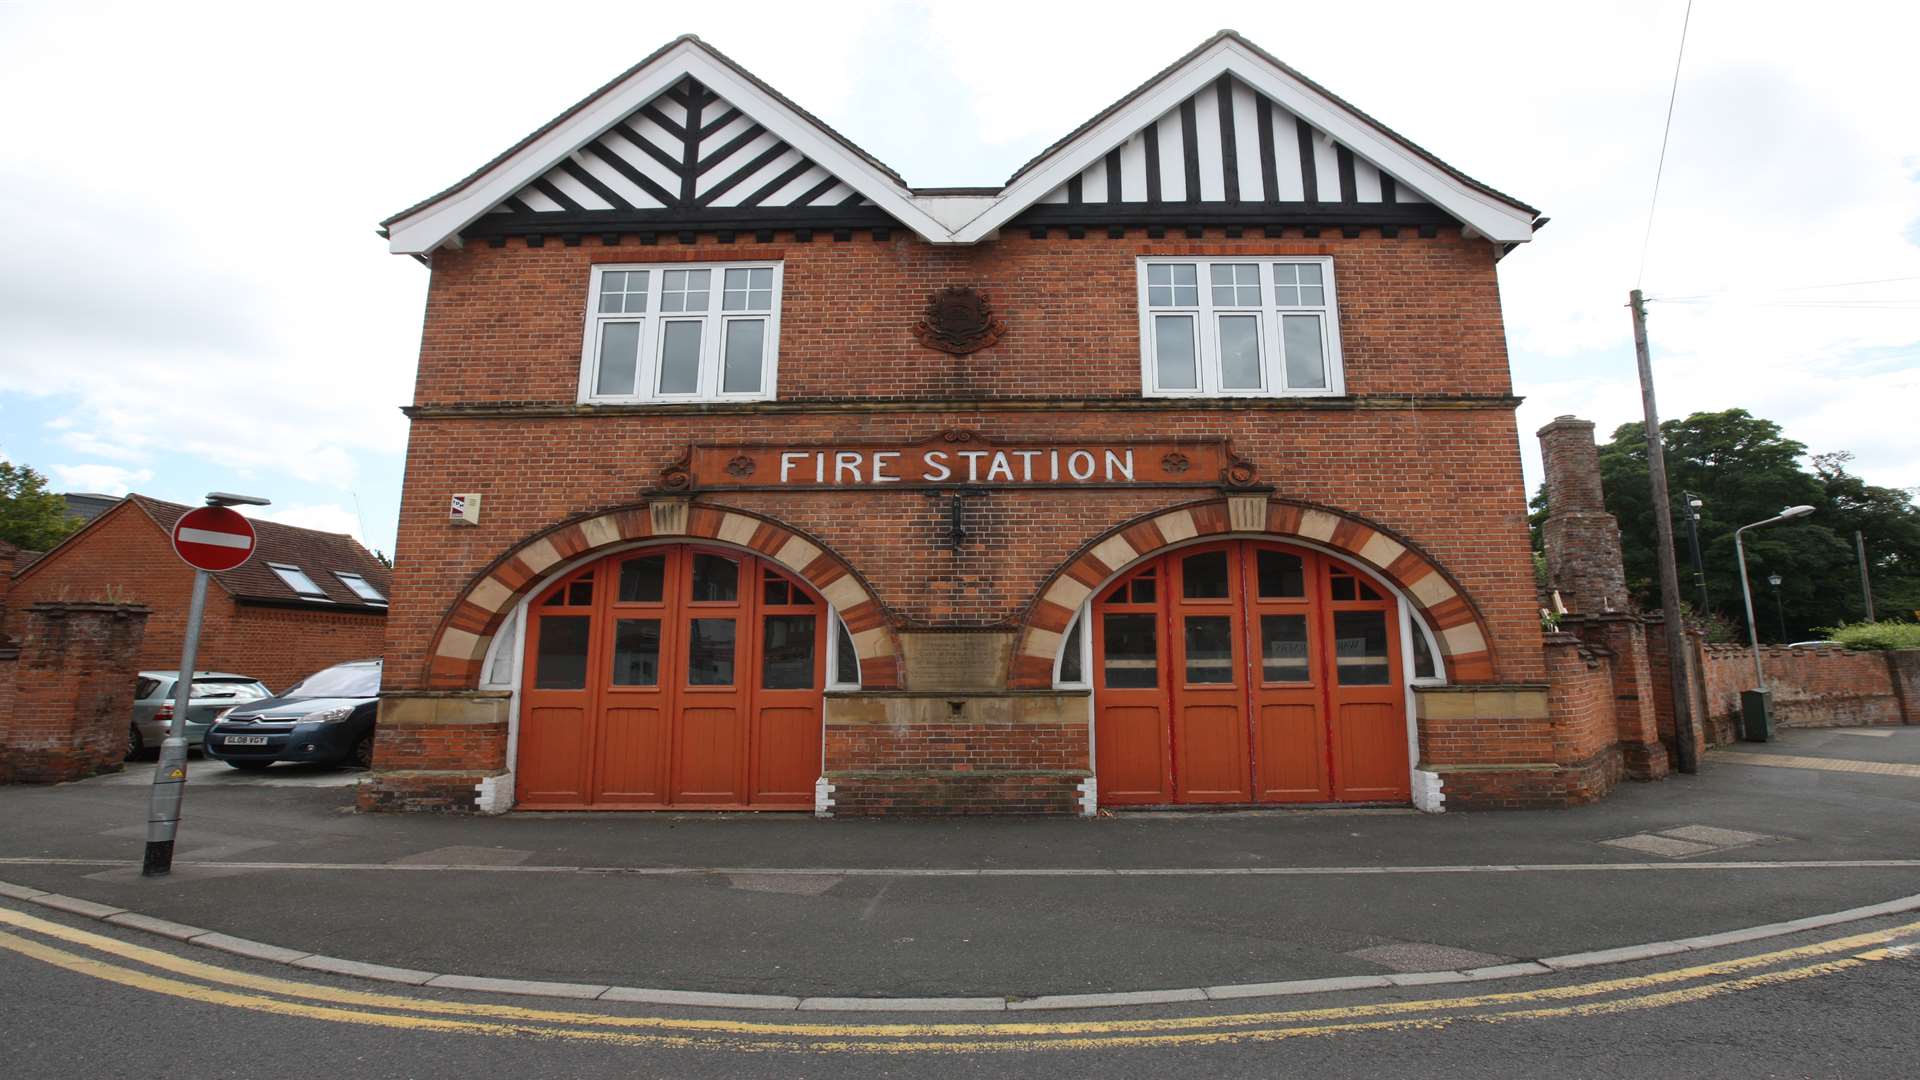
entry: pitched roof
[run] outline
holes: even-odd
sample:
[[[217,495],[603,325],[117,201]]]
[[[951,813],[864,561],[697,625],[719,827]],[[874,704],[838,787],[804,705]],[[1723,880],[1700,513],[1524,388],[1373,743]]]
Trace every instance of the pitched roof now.
[[[676,38],[458,183],[381,223],[393,251],[421,256],[469,231],[494,238],[517,234],[786,227],[860,227],[898,222],[934,244],[976,244],[1042,203],[1072,201],[1087,177],[1114,174],[1100,159],[1126,145],[1131,169],[1142,133],[1194,106],[1195,96],[1217,82],[1222,96],[1259,104],[1260,117],[1290,115],[1301,125],[1301,165],[1262,164],[1305,171],[1311,151],[1325,154],[1329,181],[1291,203],[1268,182],[1265,200],[1211,196],[1203,204],[1257,217],[1312,211],[1350,223],[1460,222],[1506,249],[1530,239],[1540,212],[1457,170],[1228,29],[1218,33],[1026,163],[999,188],[910,188],[899,174],[697,37]],[[1394,202],[1396,187],[1425,212],[1355,213],[1355,203]],[[694,125],[686,108],[704,101],[725,109],[723,121]],[[1155,192],[1142,204],[1129,181],[1125,212],[1158,204]],[[1224,138],[1201,132],[1198,141],[1216,156]],[[1191,211],[1195,197],[1184,192],[1166,206]],[[1186,155],[1191,176],[1194,141],[1188,131]],[[1214,115],[1210,100],[1200,98],[1200,115]],[[1225,118],[1221,130],[1254,121]]]
[[[369,605],[334,576],[334,570],[359,574],[383,596],[390,596],[391,572],[349,535],[298,527],[250,517],[257,539],[254,556],[239,568],[211,575],[236,599],[321,603],[299,595],[272,570],[270,563],[298,566],[326,595],[331,605],[384,610],[381,605]],[[127,498],[170,535],[175,524],[191,507],[133,493]]]

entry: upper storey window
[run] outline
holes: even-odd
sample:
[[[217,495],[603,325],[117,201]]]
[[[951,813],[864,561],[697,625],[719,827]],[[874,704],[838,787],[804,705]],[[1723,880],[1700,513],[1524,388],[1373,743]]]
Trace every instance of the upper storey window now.
[[[1258,396],[1335,395],[1343,392],[1332,259],[1323,257],[1254,258],[1224,259],[1144,258],[1139,263],[1139,276],[1144,394],[1148,396]]]
[[[782,267],[780,263],[610,265],[593,267],[582,363],[581,401],[642,402],[769,400],[775,397]]]

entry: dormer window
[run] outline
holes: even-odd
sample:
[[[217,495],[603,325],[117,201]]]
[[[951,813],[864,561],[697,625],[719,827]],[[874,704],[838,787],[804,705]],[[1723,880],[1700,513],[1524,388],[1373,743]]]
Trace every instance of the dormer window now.
[[[1144,395],[1151,397],[1195,397],[1337,395],[1344,392],[1331,258],[1321,257],[1248,257],[1225,259],[1143,258],[1139,266]]]
[[[386,598],[360,574],[342,571],[333,571],[334,575],[347,589],[364,602],[371,605],[385,606],[387,602]]]
[[[605,265],[593,267],[583,352],[580,401],[622,403],[774,399],[782,264],[742,264],[697,264]]]
[[[324,592],[298,565],[270,563],[270,568],[288,587],[303,598],[323,600],[329,599]]]

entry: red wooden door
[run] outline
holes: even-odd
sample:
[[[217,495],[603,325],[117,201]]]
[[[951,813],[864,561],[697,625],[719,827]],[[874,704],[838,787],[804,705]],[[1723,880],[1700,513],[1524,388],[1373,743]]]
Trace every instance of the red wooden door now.
[[[1108,586],[1091,607],[1094,659],[1096,765],[1103,804],[1402,801],[1410,797],[1398,611],[1393,595],[1338,561],[1312,551],[1256,541],[1233,541],[1187,548],[1152,560]]]
[[[522,693],[522,717],[515,776],[519,800],[530,805],[567,806],[589,802],[591,754],[596,706],[591,659],[596,653],[594,646],[596,566],[574,572],[549,589],[530,609]]]
[[[1095,747],[1099,800],[1116,805],[1162,805],[1173,801],[1169,696],[1164,671],[1162,639],[1164,635],[1160,561],[1155,561],[1114,583],[1091,608],[1096,696]]]
[[[518,765],[518,800],[530,808],[748,807],[771,809],[809,809],[820,768],[822,694],[825,676],[826,604],[799,583],[745,552],[688,545],[639,549],[618,554],[567,575],[530,607]]]
[[[1334,798],[1329,771],[1328,733],[1325,717],[1326,665],[1318,645],[1325,638],[1317,624],[1320,559],[1312,553],[1250,544],[1243,547],[1243,579],[1247,592],[1248,632],[1252,647],[1252,718],[1255,798],[1262,802],[1325,802]]]
[[[1331,740],[1335,797],[1341,801],[1401,801],[1411,797],[1398,614],[1393,596],[1365,577],[1330,563],[1327,567],[1326,614],[1322,624],[1333,672],[1329,687]]]
[[[1238,544],[1221,544],[1183,550],[1169,559],[1169,596],[1175,796],[1182,803],[1238,803],[1251,802],[1243,602]]]

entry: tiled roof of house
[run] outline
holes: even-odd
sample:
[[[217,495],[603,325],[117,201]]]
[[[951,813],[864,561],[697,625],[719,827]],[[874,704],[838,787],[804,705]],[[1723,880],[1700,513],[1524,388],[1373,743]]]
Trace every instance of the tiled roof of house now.
[[[383,596],[390,596],[391,571],[380,563],[373,554],[348,535],[298,527],[250,517],[257,536],[255,555],[239,568],[212,575],[231,595],[241,599],[297,602],[303,598],[271,569],[272,562],[298,566],[335,605],[384,610],[383,606],[369,605],[333,575],[336,570],[359,574]],[[135,494],[127,497],[169,534],[176,522],[190,507]]]

